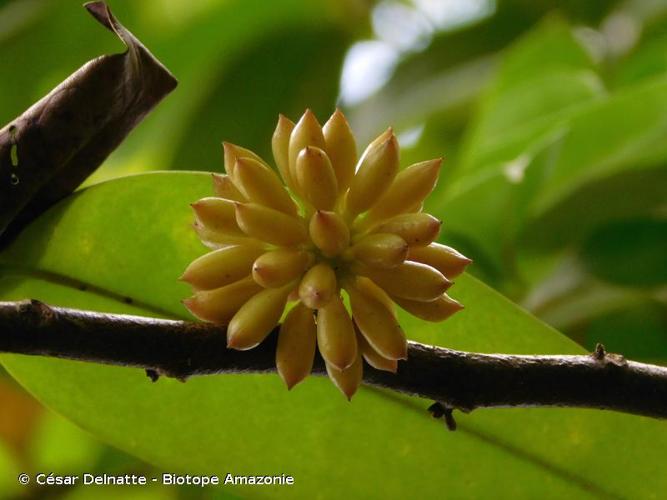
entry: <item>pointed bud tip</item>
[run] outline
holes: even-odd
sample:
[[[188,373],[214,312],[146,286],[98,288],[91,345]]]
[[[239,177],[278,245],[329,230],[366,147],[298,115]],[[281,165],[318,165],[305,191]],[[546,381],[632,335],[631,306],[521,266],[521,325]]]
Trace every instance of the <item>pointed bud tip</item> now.
[[[441,167],[444,160],[443,157],[439,157],[430,161],[432,169],[436,171],[438,171]]]
[[[239,346],[237,341],[234,336],[229,334],[229,331],[227,337],[227,342],[226,347],[229,349],[238,349]]]
[[[316,116],[315,115],[310,108],[306,108],[306,109],[299,122],[305,122],[307,121],[317,125],[319,128],[319,123]]]
[[[336,107],[334,112],[332,113],[331,118],[332,119],[339,120],[345,122],[347,122],[347,120],[344,113],[343,113],[339,107]]]
[[[391,127],[384,133],[386,134],[382,139],[380,145],[381,148],[385,148],[395,150],[399,150],[399,145],[398,140]]]
[[[319,209],[313,214],[313,218],[319,223],[327,223],[330,221],[331,217],[326,211]]]
[[[280,375],[288,391],[290,391],[302,380],[297,378],[287,376],[287,375],[281,372]]]

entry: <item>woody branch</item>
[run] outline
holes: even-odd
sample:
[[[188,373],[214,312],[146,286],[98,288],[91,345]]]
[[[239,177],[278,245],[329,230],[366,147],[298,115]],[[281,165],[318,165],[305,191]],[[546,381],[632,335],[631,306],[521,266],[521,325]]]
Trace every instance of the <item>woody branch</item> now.
[[[468,353],[410,342],[408,360],[399,362],[397,374],[364,368],[364,384],[438,401],[447,412],[455,408],[466,412],[478,408],[515,407],[574,407],[613,410],[658,418],[667,418],[667,368],[625,360],[622,356],[607,353],[601,348],[591,355],[507,355]],[[275,371],[276,331],[272,332],[267,340],[251,351],[237,351],[226,347],[225,328],[210,324],[101,313],[54,307],[35,301],[0,302],[0,352],[43,356],[146,369],[149,373],[185,379],[192,376],[231,373],[262,373]],[[325,374],[324,362],[319,358],[315,361],[314,374]]]

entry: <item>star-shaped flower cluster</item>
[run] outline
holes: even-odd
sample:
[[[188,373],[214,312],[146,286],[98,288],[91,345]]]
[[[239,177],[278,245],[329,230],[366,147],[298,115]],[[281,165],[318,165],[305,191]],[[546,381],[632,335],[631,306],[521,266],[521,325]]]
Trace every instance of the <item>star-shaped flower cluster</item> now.
[[[441,158],[417,163],[399,171],[399,146],[391,127],[370,143],[358,160],[354,136],[344,115],[338,109],[322,127],[309,109],[296,124],[281,115],[271,143],[278,173],[253,151],[228,143],[223,144],[226,175],[213,174],[215,196],[202,199],[192,204],[196,218],[194,226],[201,240],[213,250],[192,262],[181,278],[193,286],[194,296],[183,302],[193,315],[203,320],[227,326],[228,347],[243,350],[257,346],[277,326],[287,306],[295,302],[280,325],[276,361],[277,369],[289,389],[310,374],[318,347],[333,383],[350,399],[362,381],[363,359],[374,368],[396,372],[398,360],[407,358],[407,339],[396,317],[395,304],[421,319],[440,322],[463,307],[445,293],[454,279],[471,261],[453,249],[434,242],[439,234],[440,220],[422,211],[423,202],[437,182]],[[349,312],[344,298],[349,298]]]

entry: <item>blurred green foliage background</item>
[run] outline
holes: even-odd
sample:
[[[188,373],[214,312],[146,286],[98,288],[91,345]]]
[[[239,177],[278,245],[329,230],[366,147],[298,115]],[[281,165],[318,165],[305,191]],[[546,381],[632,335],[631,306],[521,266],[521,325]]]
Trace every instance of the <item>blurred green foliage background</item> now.
[[[137,128],[88,183],[155,169],[222,171],[222,139],[252,148],[269,158],[269,140],[279,112],[295,119],[309,106],[323,122],[337,105],[345,111],[362,145],[391,124],[399,132],[403,164],[443,155],[447,158],[439,185],[427,208],[445,219],[442,241],[452,243],[476,261],[470,271],[588,349],[602,341],[608,349],[642,361],[667,363],[667,4],[660,0],[469,0],[316,0],[189,0],[108,1],[115,14],[179,79],[179,87]],[[121,45],[88,17],[78,1],[0,0],[0,122],[7,123],[86,61],[98,55],[122,50]],[[0,379],[0,470],[17,471],[24,467],[128,472],[151,470],[149,465],[106,446],[42,407],[6,376]],[[211,491],[154,488],[131,493],[139,498],[213,498]],[[93,493],[72,488],[48,494],[63,498],[76,498]],[[17,491],[13,475],[0,474],[0,491]],[[28,494],[40,499],[44,491],[34,488]]]

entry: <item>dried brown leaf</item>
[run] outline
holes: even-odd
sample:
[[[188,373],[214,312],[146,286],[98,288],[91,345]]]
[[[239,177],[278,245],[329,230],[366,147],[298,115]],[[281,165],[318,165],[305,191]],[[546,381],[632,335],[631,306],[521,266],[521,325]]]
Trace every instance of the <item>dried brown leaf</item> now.
[[[116,20],[104,2],[91,2],[84,6],[98,22],[117,35],[127,48],[124,53],[102,56],[89,61],[21,115],[0,130],[0,241],[5,243],[29,222],[49,207],[75,190],[107,157],[154,106],[176,86],[177,80],[135,37]]]

